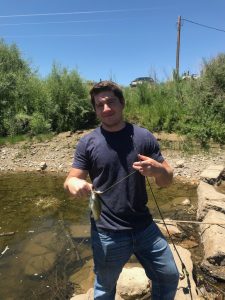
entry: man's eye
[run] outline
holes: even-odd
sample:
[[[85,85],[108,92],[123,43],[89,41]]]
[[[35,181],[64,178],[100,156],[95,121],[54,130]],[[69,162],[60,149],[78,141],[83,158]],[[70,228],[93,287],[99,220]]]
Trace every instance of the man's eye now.
[[[110,99],[108,102],[108,104],[115,104],[117,100],[113,98],[114,99]]]
[[[98,108],[102,108],[103,106],[103,104],[101,102],[100,104],[96,104],[97,109]]]

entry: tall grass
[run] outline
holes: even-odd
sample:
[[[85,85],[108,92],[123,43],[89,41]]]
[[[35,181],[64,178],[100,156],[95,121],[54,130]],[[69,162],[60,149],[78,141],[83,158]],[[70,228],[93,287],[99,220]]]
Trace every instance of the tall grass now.
[[[125,114],[128,119],[132,122],[137,122],[153,131],[159,131],[163,130],[165,131],[172,132],[176,127],[179,117],[183,112],[181,102],[177,100],[176,91],[176,84],[169,83],[163,84],[164,83],[156,85],[140,85],[136,88],[128,88],[125,92],[127,99],[127,105]]]
[[[225,90],[218,95],[213,95],[208,83],[207,85],[205,80],[203,75],[202,78],[195,80],[188,80],[184,81],[180,80],[173,81],[152,85],[140,85],[135,88],[126,88],[124,92],[127,100],[127,104],[125,114],[126,118],[132,122],[136,123],[145,127],[152,131],[161,131],[181,133],[195,139],[203,145],[206,145],[211,139],[222,144],[225,144],[225,106],[221,99],[225,99]]]

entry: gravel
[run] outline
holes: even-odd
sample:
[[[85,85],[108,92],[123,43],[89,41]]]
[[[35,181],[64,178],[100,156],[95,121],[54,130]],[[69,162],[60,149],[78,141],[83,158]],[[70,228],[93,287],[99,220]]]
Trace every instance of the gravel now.
[[[41,142],[23,142],[13,145],[6,145],[0,146],[0,172],[31,172],[35,171],[56,172],[68,172],[71,166],[74,150],[77,142],[82,135],[89,131],[81,131],[74,133],[66,132],[55,135],[52,139]],[[225,149],[217,146],[206,152],[198,150],[191,153],[175,149],[179,145],[180,138],[173,134],[172,136],[163,134],[163,136],[156,136],[162,145],[162,153],[165,158],[174,169],[174,176],[182,180],[192,181],[196,182],[200,180],[200,173],[210,165],[225,165]],[[165,140],[170,142],[170,149],[166,149],[164,145]]]

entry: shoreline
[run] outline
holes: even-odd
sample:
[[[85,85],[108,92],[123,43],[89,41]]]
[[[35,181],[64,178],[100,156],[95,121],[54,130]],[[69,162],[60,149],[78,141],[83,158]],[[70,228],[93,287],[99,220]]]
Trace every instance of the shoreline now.
[[[75,146],[80,138],[91,130],[79,131],[74,133],[66,132],[55,135],[51,140],[47,140],[40,142],[22,142],[12,145],[4,145],[0,146],[0,174],[26,172],[43,172],[46,174],[54,174],[66,175],[69,171],[71,167]],[[174,179],[185,182],[193,182],[198,183],[201,178],[201,173],[210,165],[214,164],[221,165],[219,164],[225,165],[225,149],[218,147],[207,152],[201,151],[197,151],[193,154],[181,150],[171,149],[163,149],[162,153],[164,157],[174,169]],[[158,140],[162,144],[166,142],[177,144],[175,143],[183,142],[183,138],[175,135],[176,134],[154,134]]]

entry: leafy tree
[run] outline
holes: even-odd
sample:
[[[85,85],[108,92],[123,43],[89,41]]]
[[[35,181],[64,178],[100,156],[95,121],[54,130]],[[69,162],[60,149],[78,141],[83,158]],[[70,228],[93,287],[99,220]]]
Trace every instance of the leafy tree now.
[[[50,123],[49,123],[41,113],[37,112],[35,112],[32,116],[30,122],[30,124],[31,134],[36,135],[49,132],[51,127]]]
[[[15,130],[13,128],[13,119],[17,112],[21,110],[22,112],[24,109],[24,102],[26,95],[24,92],[24,86],[26,86],[27,81],[31,75],[31,71],[27,62],[22,58],[20,53],[18,49],[15,44],[9,46],[5,44],[3,40],[0,40],[0,135],[8,135],[9,126],[6,124],[12,123],[10,126],[10,133],[13,134]]]
[[[220,94],[225,92],[225,54],[223,53],[222,53],[208,61],[204,60],[202,70],[201,69],[202,78],[207,86],[213,94]]]
[[[182,132],[190,134],[199,140],[204,146],[212,138],[213,140],[221,143],[225,143],[225,133],[224,129],[225,117],[225,54],[219,54],[218,56],[208,61],[204,60],[201,72],[201,78],[198,79],[189,84],[189,88],[186,95],[185,108],[185,113],[182,118]]]
[[[53,63],[52,71],[47,80],[47,87],[51,104],[51,111],[50,115],[52,126],[53,131],[59,132],[69,130],[75,130],[89,126],[94,124],[95,120],[90,103],[88,99],[88,93],[87,89],[77,72],[73,69],[70,73],[66,68],[62,68]]]

